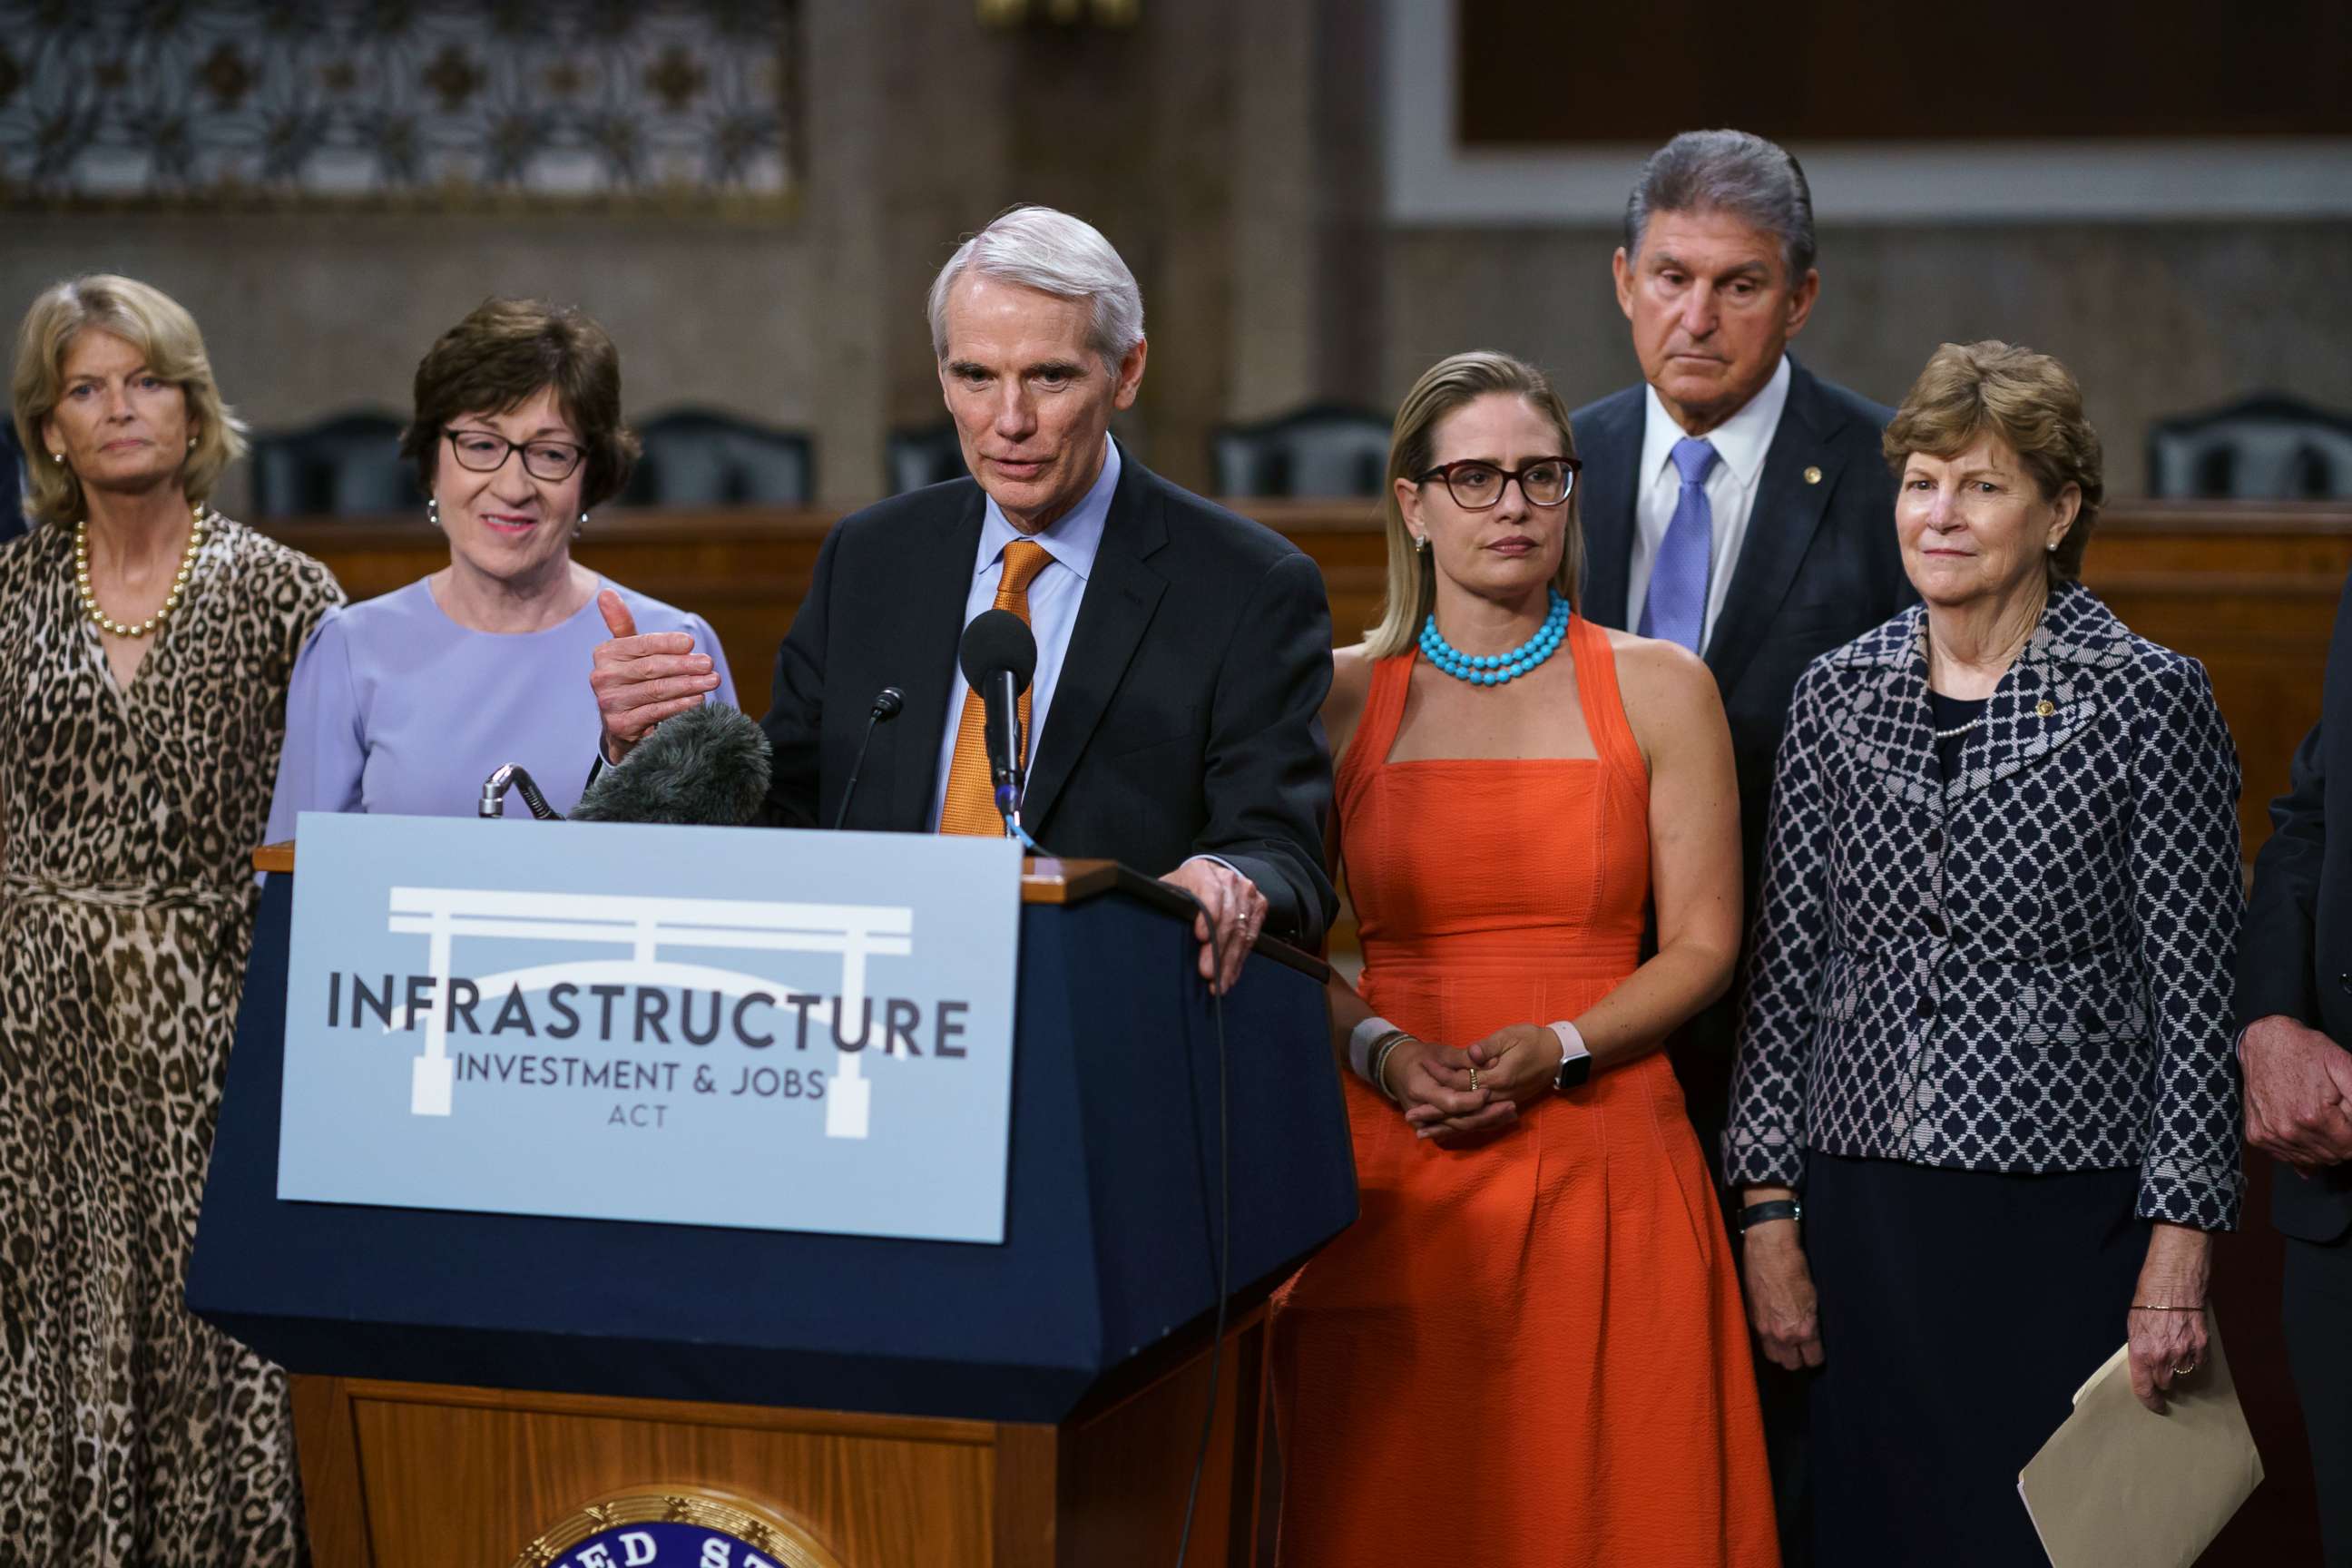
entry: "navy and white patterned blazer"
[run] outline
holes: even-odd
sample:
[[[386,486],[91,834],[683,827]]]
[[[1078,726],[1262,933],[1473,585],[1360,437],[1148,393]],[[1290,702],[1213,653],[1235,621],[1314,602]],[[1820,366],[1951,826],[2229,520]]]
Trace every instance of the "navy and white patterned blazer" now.
[[[2020,1173],[2137,1167],[2139,1216],[2208,1228],[2234,1227],[2242,1186],[2239,1080],[2229,1044],[2232,969],[2241,915],[2237,755],[2200,664],[2133,635],[2087,589],[2056,589],[2039,627],[1996,689],[1949,784],[1939,773],[1927,701],[1925,609],[1916,606],[1811,664],[1798,685],[1778,766],[1725,1161],[1731,1183],[1801,1184],[1804,1151]]]

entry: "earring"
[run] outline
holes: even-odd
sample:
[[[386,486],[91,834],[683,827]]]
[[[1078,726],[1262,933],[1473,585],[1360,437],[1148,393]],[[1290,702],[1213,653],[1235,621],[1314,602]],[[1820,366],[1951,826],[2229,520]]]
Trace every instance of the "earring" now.
[[[589,513],[584,510],[581,512],[573,530],[573,535],[575,539],[581,537],[589,520]]]
[[[1425,553],[1429,548],[1429,541],[1425,535],[1420,535],[1415,537],[1415,548],[1418,552]]]
[[[443,527],[438,511],[437,498],[428,497],[427,503],[428,522],[436,529]]]
[[[198,446],[198,437],[192,436],[188,438],[187,445],[188,449],[193,451]]]
[[[65,460],[64,454],[60,451],[52,451],[50,455],[54,463],[61,466]]]
[[[2053,539],[2048,542],[2046,548],[2048,552],[2054,552],[2059,548],[2061,541],[2057,539]]]

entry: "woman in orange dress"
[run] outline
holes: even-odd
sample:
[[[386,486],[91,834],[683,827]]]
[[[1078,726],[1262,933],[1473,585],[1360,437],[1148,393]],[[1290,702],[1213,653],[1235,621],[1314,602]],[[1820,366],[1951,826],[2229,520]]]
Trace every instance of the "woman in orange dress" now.
[[[1390,465],[1388,610],[1365,644],[1339,651],[1325,720],[1337,761],[1335,845],[1360,920],[1365,961],[1360,991],[1334,981],[1334,1035],[1352,1068],[1347,1082],[1362,1216],[1284,1289],[1274,1316],[1276,1396],[1285,1468],[1279,1560],[1290,1568],[1373,1563],[1773,1565],[1779,1554],[1737,1270],[1662,1039],[1728,985],[1739,942],[1739,845],[1731,745],[1712,676],[1682,647],[1599,628],[1570,613],[1580,554],[1572,497],[1576,463],[1568,416],[1540,372],[1501,354],[1471,353],[1443,361],[1420,379],[1397,416]],[[1641,956],[1653,909],[1658,950]]]

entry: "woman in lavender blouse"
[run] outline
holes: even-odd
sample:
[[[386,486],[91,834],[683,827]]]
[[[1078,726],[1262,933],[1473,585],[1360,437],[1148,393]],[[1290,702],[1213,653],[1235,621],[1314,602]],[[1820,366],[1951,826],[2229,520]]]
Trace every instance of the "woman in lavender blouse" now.
[[[602,327],[579,311],[535,301],[492,299],[443,336],[419,363],[403,455],[416,463],[431,518],[449,537],[449,566],[388,595],[326,614],[301,655],[291,679],[286,734],[268,830],[271,841],[292,837],[301,811],[471,815],[486,776],[507,762],[524,766],[558,812],[571,809],[584,786],[601,722],[587,675],[594,647],[611,636],[599,600],[629,612],[640,631],[682,631],[693,637],[707,696],[731,706],[735,694],[719,643],[702,618],[606,582],[571,559],[571,544],[593,508],[623,488],[638,447],[621,419],[617,351]],[[527,814],[519,794],[508,797],[508,815]]]

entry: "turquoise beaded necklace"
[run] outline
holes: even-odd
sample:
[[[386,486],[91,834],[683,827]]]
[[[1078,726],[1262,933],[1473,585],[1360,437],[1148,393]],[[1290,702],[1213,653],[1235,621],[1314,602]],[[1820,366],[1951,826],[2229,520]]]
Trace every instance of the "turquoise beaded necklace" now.
[[[1490,656],[1469,656],[1454,647],[1438,633],[1433,610],[1427,618],[1419,639],[1419,648],[1430,663],[1444,673],[1475,685],[1498,686],[1530,672],[1551,657],[1566,636],[1570,612],[1569,602],[1554,588],[1549,594],[1549,609],[1541,628],[1524,644],[1509,652]]]

